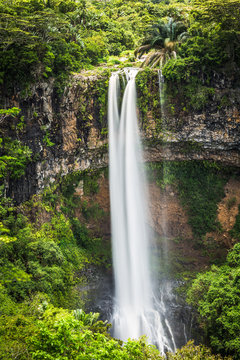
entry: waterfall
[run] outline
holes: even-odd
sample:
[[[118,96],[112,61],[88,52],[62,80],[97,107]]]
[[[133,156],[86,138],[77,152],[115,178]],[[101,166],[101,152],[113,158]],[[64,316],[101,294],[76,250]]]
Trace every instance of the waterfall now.
[[[141,145],[138,126],[137,113],[135,79],[138,69],[125,69],[126,86],[124,92],[121,109],[119,109],[120,97],[120,72],[114,72],[110,78],[108,100],[109,137],[110,185],[111,215],[113,262],[115,282],[115,308],[112,321],[113,322],[114,336],[124,341],[130,338],[137,338],[142,335],[147,335],[149,342],[156,345],[162,353],[175,350],[175,345],[171,329],[166,317],[166,308],[164,302],[156,298],[153,289],[150,267],[150,242],[146,222],[148,214],[147,201],[147,196],[145,188],[145,178]]]
[[[167,213],[167,209],[166,211],[167,203],[165,193],[164,191],[162,197],[161,201],[164,206],[163,212],[162,214],[161,223],[163,231],[163,236],[162,243],[163,241],[162,252],[163,254],[162,259],[163,261],[168,262],[168,245],[167,236],[168,232]],[[165,109],[164,87],[164,76],[162,75],[162,71],[160,68],[158,71],[159,94],[160,106],[161,114],[162,128],[163,140],[167,140],[166,122]],[[166,169],[164,161],[163,162],[163,180],[166,176]],[[166,151],[166,143],[164,147]]]
[[[163,87],[164,81],[164,76],[162,74],[162,70],[158,70],[158,75],[159,91],[160,105],[162,118],[164,119],[165,118],[164,105]]]

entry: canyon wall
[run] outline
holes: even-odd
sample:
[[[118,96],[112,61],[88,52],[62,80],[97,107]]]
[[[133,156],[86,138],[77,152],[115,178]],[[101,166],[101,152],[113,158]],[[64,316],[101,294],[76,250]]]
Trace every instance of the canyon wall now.
[[[26,175],[20,179],[10,182],[8,192],[19,203],[29,198],[32,194],[40,192],[45,186],[70,172],[108,166],[107,102],[107,90],[110,71],[105,70],[98,73],[84,72],[73,75],[69,83],[59,95],[51,82],[33,85],[27,94],[18,94],[11,98],[1,100],[1,107],[9,107],[16,106],[20,108],[24,117],[25,125],[22,131],[16,131],[16,124],[10,116],[2,118],[0,124],[1,133],[5,136],[12,136],[21,140],[33,150],[33,159],[27,168]],[[200,93],[199,98],[200,106],[193,108],[186,106],[190,101],[178,92],[177,86],[172,90],[165,90],[165,107],[164,122],[160,106],[159,96],[158,75],[156,71],[152,71],[151,76],[145,84],[141,84],[143,71],[139,73],[140,81],[136,81],[139,98],[139,118],[144,144],[146,161],[177,160],[208,160],[219,161],[227,165],[240,167],[240,89],[225,79],[215,79],[211,87],[211,91],[204,103]],[[196,96],[195,102],[199,101]]]

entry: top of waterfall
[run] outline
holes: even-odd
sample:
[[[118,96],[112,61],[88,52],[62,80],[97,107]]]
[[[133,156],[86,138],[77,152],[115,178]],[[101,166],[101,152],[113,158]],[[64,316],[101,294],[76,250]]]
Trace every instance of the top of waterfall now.
[[[125,68],[123,69],[127,80],[128,81],[135,78],[139,70],[139,68]]]
[[[134,78],[137,74],[139,72],[140,68],[128,67],[122,69],[112,73],[112,75],[125,75],[127,79],[128,80]]]

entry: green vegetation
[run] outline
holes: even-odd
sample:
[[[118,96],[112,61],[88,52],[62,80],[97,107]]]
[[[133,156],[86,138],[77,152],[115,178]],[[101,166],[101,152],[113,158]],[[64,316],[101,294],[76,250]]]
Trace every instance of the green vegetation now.
[[[240,6],[238,0],[206,0],[202,1],[194,0],[191,15],[190,25],[188,29],[188,36],[184,42],[178,47],[178,57],[169,61],[165,66],[163,70],[164,76],[168,79],[176,81],[183,80],[187,80],[191,81],[190,76],[204,74],[205,78],[209,81],[213,70],[217,71],[224,68],[229,71],[235,71],[240,64],[240,50],[239,37],[240,27],[238,19],[240,11]]]
[[[18,209],[14,208],[9,199],[4,199],[4,209],[1,213],[1,244],[0,248],[1,262],[0,261],[1,273],[0,282],[14,301],[18,302],[26,299],[37,292],[47,293],[53,303],[58,305],[65,302],[65,297],[67,298],[77,280],[74,274],[77,268],[79,271],[90,258],[84,249],[78,248],[77,243],[72,231],[70,220],[61,213],[54,212],[54,208],[50,206],[48,202],[36,198],[36,200],[24,205],[24,212],[31,211],[36,211],[36,221],[31,223],[26,215],[18,213]],[[40,218],[44,212],[48,221],[39,226],[41,222]]]
[[[107,334],[108,324],[97,321],[98,314],[91,314],[87,315],[81,310],[73,312],[65,309],[83,308],[84,304],[77,289],[76,284],[86,284],[85,271],[91,264],[108,267],[110,260],[109,245],[103,243],[102,239],[94,237],[82,222],[75,216],[75,209],[80,209],[85,217],[84,211],[90,211],[90,217],[95,216],[92,209],[75,194],[75,189],[82,180],[85,196],[93,196],[98,190],[98,179],[100,172],[89,174],[84,171],[66,176],[60,184],[54,184],[49,188],[45,189],[42,195],[34,197],[19,208],[14,207],[12,200],[5,197],[1,197],[0,216],[0,344],[0,359],[57,359],[76,358],[80,351],[82,358],[87,358],[101,353],[104,359],[109,352],[109,358],[114,358],[115,354],[123,352],[125,358],[138,347],[147,353],[157,354],[156,350],[152,349],[142,341],[130,344],[123,350],[120,343],[114,340]],[[99,217],[103,215],[100,210]]]
[[[50,358],[54,359],[58,356],[63,359],[67,356],[74,356],[81,346],[86,346],[86,355],[93,350],[95,345],[98,350],[98,342],[104,347],[105,342],[109,341],[109,353],[112,348],[122,348],[116,341],[110,339],[106,332],[109,325],[96,321],[97,314],[86,315],[81,311],[73,316],[71,311],[60,309],[55,306],[71,309],[85,306],[75,285],[86,283],[85,271],[92,264],[108,267],[110,262],[110,252],[109,245],[103,245],[103,240],[92,235],[84,223],[80,222],[75,213],[76,208],[79,208],[85,218],[97,216],[102,218],[103,212],[94,202],[90,206],[82,201],[75,193],[75,189],[82,180],[85,195],[90,197],[98,192],[98,179],[100,172],[89,174],[85,172],[72,174],[66,177],[59,183],[45,189],[42,195],[36,196],[19,207],[15,206],[11,198],[6,197],[6,192],[10,178],[16,179],[22,177],[31,158],[31,150],[17,139],[6,138],[2,129],[0,161],[1,166],[0,187],[1,196],[0,201],[0,353],[1,359],[37,359]],[[1,110],[1,116],[13,126],[17,133],[23,129],[24,120],[18,107],[6,110]],[[92,326],[92,334],[87,325]],[[76,338],[76,328],[80,332]],[[91,338],[92,348],[88,346]],[[72,340],[76,342],[71,348]],[[66,340],[61,341],[63,335]],[[64,351],[69,351],[65,356]],[[54,338],[53,329],[56,333]]]
[[[193,341],[189,341],[183,348],[179,350],[177,350],[175,354],[168,354],[167,359],[170,360],[180,360],[184,359],[189,360],[221,360],[222,358],[220,355],[213,355],[209,349],[204,346],[200,345],[201,346],[194,346],[194,345]],[[231,360],[231,357],[224,358],[226,360]]]
[[[226,264],[220,267],[213,266],[210,271],[198,275],[191,288],[188,295],[190,303],[198,309],[200,318],[199,320],[206,333],[208,339],[212,348],[216,351],[226,355],[232,355],[234,359],[239,359],[240,353],[240,298],[239,294],[240,266],[240,242],[234,246],[234,247],[228,254]]]
[[[213,78],[230,78],[234,73],[234,84],[239,84],[240,78],[240,44],[239,39],[240,31],[240,27],[238,19],[240,14],[240,5],[238,0],[206,0],[202,1],[194,0],[191,2],[192,6],[188,20],[188,29],[181,42],[178,43],[175,49],[177,56],[170,59],[166,63],[163,68],[163,74],[167,82],[167,87],[168,101],[176,104],[176,95],[177,99],[178,108],[186,111],[195,110],[193,111],[204,110],[207,104],[209,104],[215,94],[213,87],[212,89]],[[219,108],[229,103],[228,98],[224,99],[219,99]]]
[[[172,13],[168,7],[168,14],[164,14],[153,23],[146,27],[145,35],[141,42],[141,46],[135,50],[135,54],[141,57],[144,53],[154,49],[144,61],[143,65],[163,68],[163,74],[168,81],[176,83],[181,81],[181,85],[185,82],[190,84],[194,75],[201,79],[200,85],[209,84],[214,71],[230,75],[237,72],[237,79],[239,82],[240,52],[240,45],[239,41],[240,27],[239,23],[240,7],[238,0],[191,0],[189,5],[181,8],[175,3],[172,7]]]
[[[158,67],[162,68],[165,63],[172,58],[176,58],[176,53],[175,49],[187,33],[186,32],[186,26],[183,22],[179,21],[174,21],[173,17],[169,17],[167,21],[161,20],[150,28],[143,42],[143,45],[135,50],[135,55],[141,57],[145,52],[149,52],[151,49],[155,49],[155,51],[151,52],[144,61],[142,67],[143,65],[154,67]]]
[[[137,341],[129,341],[122,347],[120,342],[111,338],[107,332],[110,325],[98,320],[99,314],[86,314],[80,309],[72,311],[60,308],[53,307],[49,302],[46,296],[39,294],[17,308],[13,306],[4,292],[0,288],[1,306],[1,310],[8,304],[8,313],[1,317],[0,324],[0,332],[1,336],[0,345],[0,353],[1,359],[14,359],[24,360],[37,359],[41,360],[46,359],[53,360],[57,359],[61,360],[70,359],[112,359],[133,359],[137,358],[143,360],[152,359],[161,360],[159,353],[154,347],[147,345],[144,339]]]
[[[130,340],[122,346],[122,342],[115,339],[111,338],[107,331],[110,325],[104,322],[98,320],[99,314],[86,314],[80,309],[71,311],[66,309],[53,307],[49,302],[45,295],[39,294],[22,304],[21,307],[16,308],[4,291],[0,287],[0,295],[1,303],[0,312],[5,311],[5,315],[0,318],[0,355],[2,360],[13,359],[25,360],[40,359],[58,360],[73,359],[86,360],[91,359],[108,360],[163,360],[166,358],[161,356],[156,348],[147,344],[146,339]],[[221,360],[221,356],[215,356],[211,354],[210,350],[202,346],[194,346],[193,342],[189,342],[186,346],[176,352],[176,354],[168,354],[168,360],[188,359],[201,360]]]
[[[1,103],[15,104],[20,98],[29,94],[34,83],[53,81],[59,97],[62,93],[70,75],[84,70],[88,75],[100,74],[99,81],[91,87],[87,102],[85,94],[80,94],[78,118],[79,142],[87,135],[94,119],[93,114],[98,114],[96,124],[103,137],[107,134],[107,90],[110,68],[121,68],[140,64],[133,54],[142,56],[145,52],[152,51],[143,64],[161,67],[166,81],[164,88],[167,115],[175,115],[181,112],[204,110],[213,98],[218,101],[218,109],[232,104],[228,95],[220,96],[214,88],[213,78],[234,78],[234,85],[239,85],[240,51],[240,7],[239,0],[147,0],[135,1],[113,0],[109,1],[87,0],[3,0],[0,4],[0,81]],[[110,245],[88,228],[90,221],[100,222],[106,215],[94,198],[98,191],[101,172],[80,172],[68,175],[17,208],[12,199],[7,196],[9,183],[24,176],[26,169],[36,156],[28,146],[19,139],[24,138],[26,124],[19,108],[0,109],[0,358],[4,360],[53,359],[65,360],[70,359],[163,359],[155,348],[148,345],[144,338],[137,341],[129,340],[123,347],[121,342],[111,338],[108,332],[109,325],[98,320],[98,314],[87,314],[76,308],[84,308],[84,304],[77,291],[77,285],[86,283],[85,273],[90,265],[111,267]],[[198,309],[201,323],[206,333],[206,338],[214,351],[240,359],[239,323],[240,305],[239,281],[240,275],[240,247],[237,243],[229,254],[225,265],[212,267],[207,273],[198,275],[189,292],[189,302]],[[195,162],[168,162],[163,164],[152,164],[149,173],[156,178],[159,187],[174,186],[187,213],[197,246],[202,243],[206,232],[222,230],[216,219],[217,205],[223,196],[223,188],[231,173],[213,163]],[[157,72],[147,68],[136,77],[141,122],[144,130],[148,131],[147,117],[157,119],[153,138],[164,145],[162,116],[160,106]],[[174,354],[168,354],[168,359],[222,359],[201,346],[195,346],[191,342]],[[54,138],[45,125],[41,126],[44,148],[54,146]],[[240,241],[240,207],[234,227],[229,233],[235,242]],[[200,146],[189,141],[183,148],[183,152],[198,151]],[[84,192],[85,200],[75,194],[78,186]],[[229,210],[236,204],[236,198],[231,198],[227,204]],[[34,112],[32,121],[37,121],[38,114]],[[172,129],[168,118],[167,128]]]
[[[11,178],[18,178],[24,174],[26,165],[31,161],[32,152],[29,147],[25,145],[17,139],[13,139],[9,137],[4,136],[4,131],[0,130],[0,184],[5,181],[5,187],[10,177]],[[18,136],[19,131],[22,131],[24,127],[24,118],[20,115],[21,109],[14,107],[7,109],[0,109],[0,121],[7,121],[7,119]]]
[[[161,1],[142,0],[141,2],[116,0],[109,1],[85,0],[52,1],[40,0],[2,1],[0,8],[0,76],[1,92],[9,97],[12,93],[28,91],[32,82],[54,80],[60,94],[70,74],[85,69],[95,69],[97,65],[110,66],[132,66],[134,48],[136,55],[154,49],[143,63],[147,65],[161,66],[171,94],[175,99],[174,89],[179,94],[182,107],[198,110],[203,108],[214,93],[210,83],[214,71],[228,76],[234,74],[237,82],[239,72],[240,56],[239,34],[240,30],[238,18],[240,12],[238,0],[229,0],[179,1],[175,0]],[[105,98],[104,91],[100,90],[101,102],[104,106],[99,109],[100,123],[105,121],[104,109]],[[46,145],[51,146],[47,136]]]
[[[6,197],[6,193],[8,185],[10,179],[16,179],[24,175],[27,164],[31,161],[32,152],[29,147],[24,145],[19,140],[4,136],[4,131],[0,131],[0,252],[5,244],[11,243],[16,241],[16,234],[18,227],[22,222],[23,218],[17,214],[11,199]],[[24,120],[22,116],[20,116],[20,109],[15,107],[6,110],[1,108],[0,113],[0,117],[1,121],[5,120],[9,120],[15,130],[17,135],[24,125]],[[13,231],[9,230],[11,226]]]
[[[2,155],[0,157],[0,179],[5,177],[5,179],[9,177],[13,178],[17,178],[24,174],[24,170],[26,165],[30,161],[32,152],[28,147],[24,145],[18,140],[14,140],[4,137],[6,138],[0,138],[0,147]]]
[[[159,96],[158,79],[157,73],[149,68],[146,68],[145,70],[138,73],[136,79],[137,95],[138,107],[140,111],[140,120],[143,125],[143,129],[144,127],[147,131],[148,121],[148,117],[150,113],[157,122],[158,128],[156,129],[160,131],[161,125],[160,100]]]
[[[14,92],[25,89],[33,82],[47,80],[53,76],[55,80],[55,85],[61,90],[70,73],[90,68],[107,61],[108,56],[116,56],[127,50],[132,50],[138,45],[147,25],[152,23],[161,16],[167,16],[176,8],[162,4],[154,4],[150,1],[144,0],[140,2],[130,1],[126,2],[117,0],[105,2],[100,1],[72,0],[63,1],[59,0],[46,1],[42,0],[13,0],[11,1],[2,1],[0,7],[0,19],[1,23],[0,32],[0,83],[5,86],[0,89],[8,95]],[[176,9],[176,13],[180,11]]]

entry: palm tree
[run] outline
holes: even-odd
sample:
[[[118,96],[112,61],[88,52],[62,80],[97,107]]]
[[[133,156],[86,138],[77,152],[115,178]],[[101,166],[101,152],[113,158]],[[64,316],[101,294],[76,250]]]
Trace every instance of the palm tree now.
[[[187,36],[186,27],[184,23],[179,21],[175,21],[170,16],[167,23],[162,20],[155,24],[148,30],[148,34],[145,38],[142,45],[136,49],[134,54],[140,59],[143,54],[148,52],[152,50],[143,63],[142,66],[144,65],[154,67],[158,65],[161,67],[169,59],[176,56],[176,52],[175,50],[178,43],[184,40]]]

